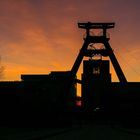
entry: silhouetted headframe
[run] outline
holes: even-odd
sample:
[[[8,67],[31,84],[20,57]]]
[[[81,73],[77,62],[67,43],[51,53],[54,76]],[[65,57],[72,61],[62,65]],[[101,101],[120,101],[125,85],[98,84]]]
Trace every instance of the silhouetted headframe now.
[[[116,120],[129,120],[128,123],[132,122],[134,120],[140,124],[140,82],[128,82],[109,43],[110,37],[107,30],[115,27],[115,22],[106,23],[102,23],[98,22],[94,23],[90,22],[84,23],[78,23],[78,27],[85,30],[86,34],[84,37],[84,42],[76,59],[71,69],[67,71],[52,71],[48,74],[21,74],[21,81],[0,81],[0,108],[1,112],[0,119],[0,125],[7,124],[13,124],[17,123],[17,125],[22,124],[40,125],[41,124],[49,125],[65,124],[65,122],[79,122],[79,117],[86,119],[88,116],[93,117],[93,120],[96,121],[96,115],[98,119],[108,118]],[[114,68],[120,82],[113,82],[111,78],[110,67],[110,60]],[[79,68],[83,61],[83,71],[81,75],[81,80],[77,79],[76,75]],[[81,83],[81,97],[77,98],[77,83]],[[81,105],[76,105],[76,101],[80,101]],[[89,59],[84,59],[85,56]],[[106,59],[107,56],[109,59]]]
[[[89,22],[85,23],[78,23],[78,27],[86,30],[86,37],[84,38],[84,42],[82,47],[79,53],[71,70],[72,76],[75,77],[77,72],[84,57],[85,56],[93,56],[97,54],[99,54],[103,56],[109,56],[110,58],[117,75],[120,82],[125,83],[127,82],[126,78],[117,60],[109,43],[109,39],[110,39],[107,35],[107,29],[114,28],[115,24],[116,23],[94,23]],[[101,50],[97,49],[93,50],[88,50],[88,45],[92,43],[92,45],[93,45],[97,43],[101,43],[103,44],[105,48]],[[90,34],[91,29],[92,30],[94,31],[94,29],[98,29],[102,30],[102,34],[97,36]]]

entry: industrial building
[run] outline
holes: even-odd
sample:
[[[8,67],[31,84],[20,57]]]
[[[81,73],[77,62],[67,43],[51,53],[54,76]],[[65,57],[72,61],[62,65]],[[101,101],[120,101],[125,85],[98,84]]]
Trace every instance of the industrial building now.
[[[78,27],[86,30],[86,34],[83,45],[70,71],[53,71],[49,74],[43,75],[38,74],[34,75],[30,74],[26,75],[21,75],[21,81],[15,82],[0,82],[0,108],[1,112],[0,119],[0,124],[10,123],[14,121],[19,123],[28,121],[34,123],[38,122],[41,123],[57,122],[75,119],[80,119],[77,117],[81,116],[85,119],[88,115],[93,117],[100,112],[98,118],[105,119],[103,118],[122,120],[131,119],[140,120],[140,82],[128,82],[111,47],[109,43],[110,38],[107,32],[108,29],[114,28],[115,23],[94,23],[89,22],[85,23],[78,23]],[[81,83],[81,106],[76,106],[76,102],[77,98],[76,94],[77,90],[77,83]],[[111,78],[110,67],[111,62],[119,79],[119,82],[112,82]],[[81,80],[77,79],[77,73],[80,66],[83,61],[83,71]],[[101,34],[97,35],[90,34],[95,30],[102,30]],[[103,46],[99,48],[95,45],[102,44]],[[89,58],[85,60],[84,57]]]

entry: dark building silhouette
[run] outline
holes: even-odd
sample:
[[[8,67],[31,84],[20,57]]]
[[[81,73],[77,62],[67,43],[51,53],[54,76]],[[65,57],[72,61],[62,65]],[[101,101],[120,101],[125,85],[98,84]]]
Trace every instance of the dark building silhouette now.
[[[21,77],[22,81],[14,82],[0,82],[0,125],[31,125],[35,126],[40,125],[53,125],[59,123],[65,122],[65,120],[69,114],[68,115],[68,110],[70,110],[71,111],[75,104],[76,94],[76,84],[75,82],[71,85],[70,90],[68,93],[67,87],[70,77],[70,71],[54,71],[47,75],[21,75]]]
[[[82,105],[84,110],[89,110],[93,111],[96,107],[100,106],[100,98],[101,94],[104,94],[104,90],[110,85],[111,81],[111,75],[109,71],[109,61],[107,60],[87,60],[83,62],[83,66],[82,83]]]
[[[82,85],[82,110],[86,116],[90,115],[91,114],[96,114],[96,109],[100,110],[103,114],[101,115],[103,120],[104,116],[109,116],[106,118],[111,118],[127,120],[137,120],[137,122],[140,118],[140,108],[139,110],[140,102],[140,83],[138,82],[128,82],[114,53],[109,43],[110,38],[107,32],[108,29],[114,28],[115,24],[116,23],[93,23],[89,22],[85,23],[78,23],[78,27],[86,30],[86,36],[84,37],[84,41],[83,45],[81,49],[71,70],[71,74],[73,77],[73,79],[76,74],[81,63],[84,57],[88,57],[90,59],[83,62],[83,70],[82,79],[79,83],[83,84]],[[109,66],[109,60],[105,60],[101,58],[108,57],[113,66],[117,76],[118,76],[119,82],[112,82],[111,79],[111,75],[109,71],[110,67]],[[95,35],[93,34],[94,30],[102,30],[101,34]],[[99,44],[103,44],[100,48],[95,46]]]
[[[121,120],[128,120],[128,122],[133,121],[132,120],[140,123],[140,82],[128,82],[111,47],[109,43],[110,38],[107,32],[108,29],[114,28],[115,23],[94,23],[88,22],[86,23],[78,23],[78,27],[86,30],[86,34],[83,45],[70,71],[53,71],[49,74],[43,75],[34,75],[30,74],[26,75],[21,75],[21,81],[15,82],[0,82],[0,125],[7,124],[27,124],[29,123],[33,125],[40,124],[50,124],[54,123],[55,124],[65,122],[71,122],[73,119],[86,118],[86,116],[92,116],[96,121],[96,116],[101,119],[108,118],[106,119]],[[111,78],[110,67],[110,61],[114,68],[120,82],[112,82]],[[77,86],[77,82],[81,84],[81,90],[82,94],[81,101],[81,106],[76,106],[76,99],[79,103],[80,99],[76,97]],[[82,79],[78,80],[76,75],[82,61],[83,61],[83,68]],[[102,31],[99,35],[94,35],[90,32],[95,30],[100,30]],[[97,47],[97,45],[101,44],[103,45],[101,47]],[[84,57],[90,58],[89,59],[83,60]],[[98,115],[97,115],[99,111],[100,117]]]

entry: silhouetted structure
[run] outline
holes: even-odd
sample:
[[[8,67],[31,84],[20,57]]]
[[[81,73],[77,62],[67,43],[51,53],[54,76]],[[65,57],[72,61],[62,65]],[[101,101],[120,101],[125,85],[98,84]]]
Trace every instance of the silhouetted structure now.
[[[54,71],[47,75],[21,75],[21,77],[22,81],[12,82],[0,82],[0,109],[1,113],[0,118],[0,125],[6,124],[11,125],[9,124],[16,125],[30,125],[51,125],[59,123],[61,123],[67,119],[68,111],[69,109],[71,112],[71,107],[72,109],[75,104],[76,94],[76,83],[73,83],[69,92],[66,92],[66,88],[69,80],[70,78],[70,71]]]
[[[81,28],[86,30],[86,36],[84,39],[84,43],[72,69],[72,73],[74,74],[77,72],[81,62],[84,57],[89,57],[89,60],[84,61],[83,65],[82,84],[82,109],[86,115],[89,114],[89,115],[95,113],[96,109],[101,110],[99,111],[104,112],[104,115],[108,115],[110,117],[120,119],[125,118],[126,120],[134,117],[139,118],[140,118],[140,111],[137,106],[140,106],[139,100],[140,102],[140,83],[132,82],[127,82],[126,78],[117,60],[109,43],[109,39],[110,39],[107,33],[107,29],[114,28],[115,23],[94,23],[88,22],[86,23],[78,23],[79,28]],[[107,60],[102,60],[102,57],[109,57],[115,70],[117,75],[120,82],[111,82],[111,75],[109,71],[110,67],[109,66],[109,61]],[[102,30],[102,31],[99,35],[94,35],[94,30]],[[104,45],[99,48],[97,44],[101,44]]]
[[[52,123],[56,124],[61,122],[70,122],[78,117],[82,116],[86,118],[86,116],[90,116],[95,117],[100,112],[100,119],[108,118],[120,120],[130,120],[134,119],[138,122],[140,118],[140,82],[127,82],[126,78],[117,60],[109,43],[109,38],[107,30],[114,27],[116,23],[94,23],[88,22],[86,23],[78,23],[78,27],[86,30],[86,34],[83,45],[70,71],[56,71],[46,75],[21,75],[21,81],[15,82],[0,82],[0,109],[1,113],[0,118],[0,125],[5,124],[17,123],[18,124],[26,124],[30,123],[35,125],[37,124]],[[111,82],[110,61],[106,59],[101,59],[104,57],[109,57],[115,70],[117,75],[120,82]],[[76,100],[77,98],[79,103],[79,98],[76,97],[77,83],[78,82],[82,84],[82,89],[81,106],[76,106]],[[82,61],[83,63],[83,69],[82,78],[83,79],[79,80],[75,77]],[[97,30],[102,32],[96,35],[92,33]],[[88,57],[90,59],[83,61],[84,57]],[[101,44],[103,46],[97,46]]]
[[[109,56],[113,65],[117,75],[121,83],[122,82],[127,82],[127,81],[121,68],[117,60],[109,43],[109,39],[110,39],[107,35],[107,29],[112,28],[114,28],[115,23],[93,23],[87,22],[89,23],[78,23],[79,28],[85,29],[86,31],[86,38],[84,38],[84,43],[78,56],[71,70],[74,76],[76,72],[77,72],[81,62],[84,56],[86,56],[90,57],[94,55],[96,55]],[[92,46],[93,45],[97,43],[101,43],[103,44],[105,48],[104,49],[100,49],[96,50],[96,48],[92,50],[89,50],[88,47],[92,42]],[[91,36],[90,31],[93,30],[96,29],[100,29],[102,30],[102,34],[97,36],[92,35]]]
[[[105,60],[88,60],[90,61],[85,60],[83,66],[82,83],[82,106],[85,111],[89,111],[92,112],[95,108],[100,107],[100,97],[103,93],[104,95],[105,90],[111,82],[111,74],[109,72],[109,61]]]

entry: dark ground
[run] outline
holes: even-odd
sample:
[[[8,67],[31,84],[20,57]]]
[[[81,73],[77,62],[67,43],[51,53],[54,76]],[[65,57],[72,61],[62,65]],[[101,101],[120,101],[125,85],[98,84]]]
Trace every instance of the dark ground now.
[[[34,128],[28,127],[1,127],[0,130],[0,140],[139,140],[140,138],[140,126],[139,128],[126,126],[119,124],[112,125],[111,123],[107,122],[95,122],[97,123],[91,122],[87,122],[83,121],[83,122],[72,124],[67,125],[59,127],[55,126],[50,127],[38,127]]]

